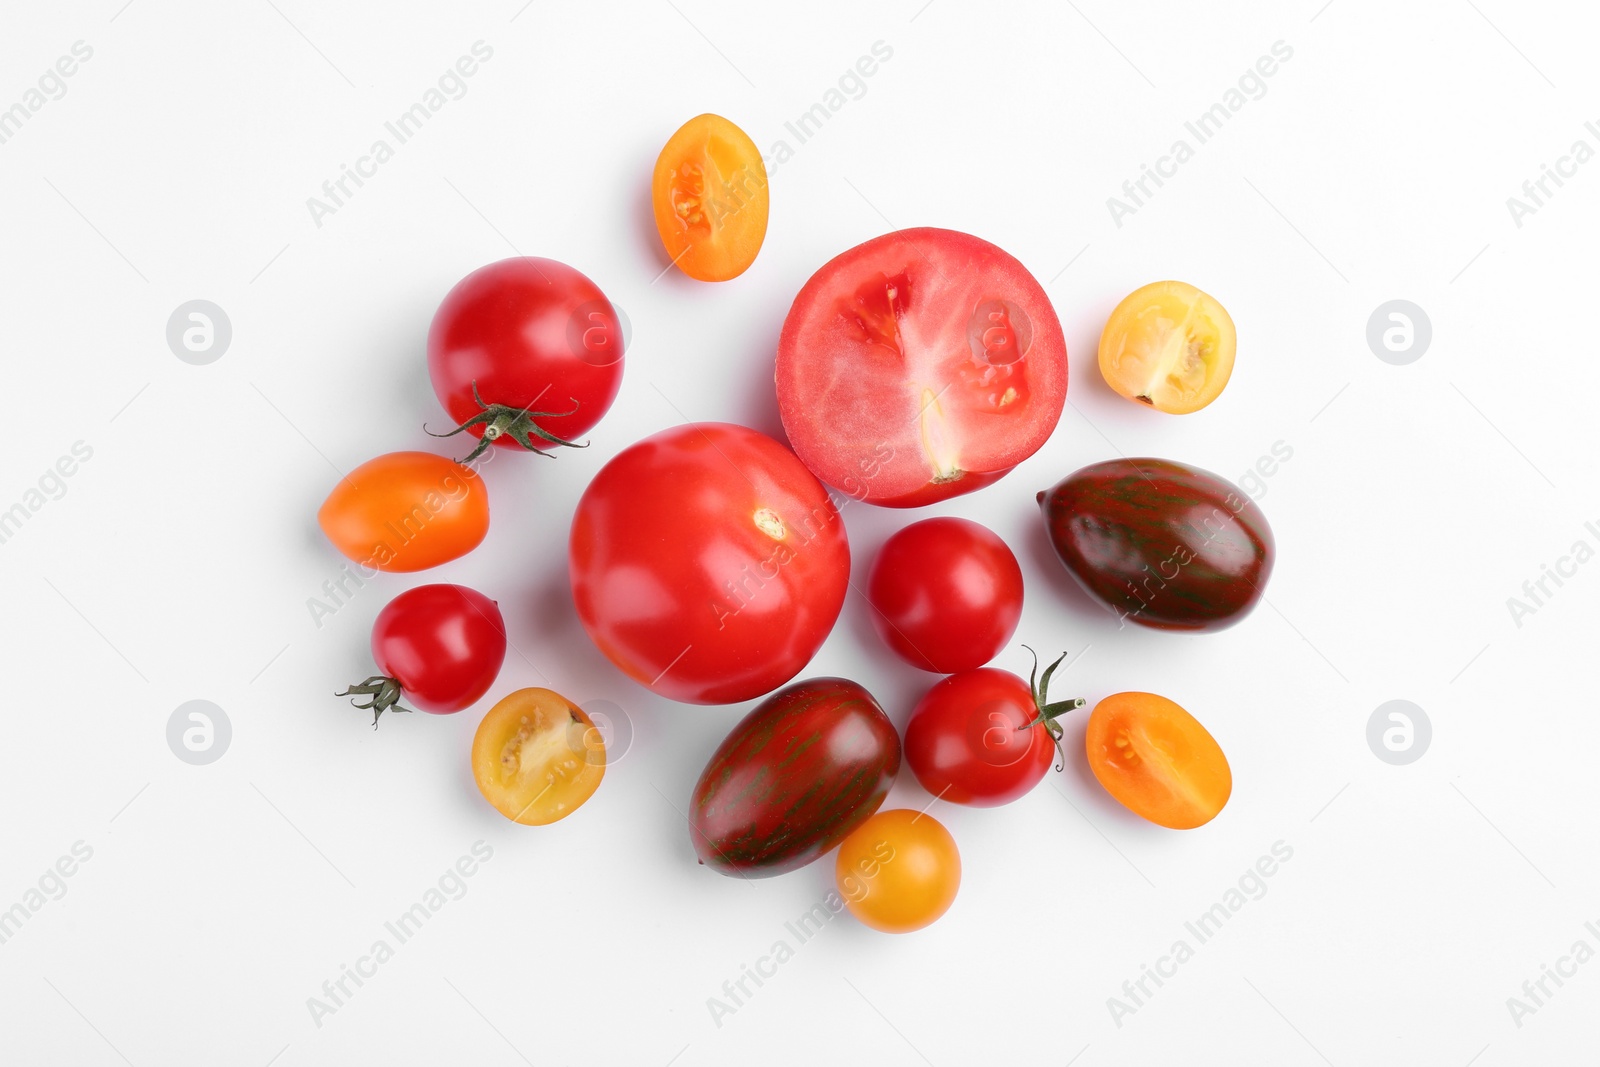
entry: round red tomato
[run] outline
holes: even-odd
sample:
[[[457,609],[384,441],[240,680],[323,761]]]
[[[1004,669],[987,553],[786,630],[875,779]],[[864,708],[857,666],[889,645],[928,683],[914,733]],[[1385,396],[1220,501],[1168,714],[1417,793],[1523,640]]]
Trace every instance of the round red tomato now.
[[[940,228],[900,230],[871,240],[830,260],[805,284],[788,313],[780,338],[775,370],[783,426],[797,454],[818,477],[857,498],[885,506],[915,507],[970,491],[993,482],[1036,451],[1053,431],[1064,405],[1068,375],[1066,346],[1057,317],[1042,287],[1021,263],[999,248],[970,235]]]
[[[1020,567],[1004,541],[986,527],[963,518],[941,517],[915,522],[892,535],[878,553],[869,574],[867,591],[874,627],[888,646],[911,665],[936,673],[949,674],[981,667],[995,656],[1013,636],[1022,612],[1023,584]]]
[[[384,709],[411,710],[397,705],[402,699],[424,711],[439,714],[458,712],[482,698],[500,671],[508,647],[503,618],[495,601],[470,588],[452,584],[429,584],[403,592],[381,610],[373,626],[371,644],[373,659],[382,673],[337,695],[366,695],[372,699],[356,707],[375,710],[374,725]]]
[[[435,393],[458,427],[482,439],[471,455],[479,455],[491,443],[506,448],[540,451],[570,443],[596,425],[611,405],[619,389],[623,370],[623,336],[617,313],[600,289],[581,272],[554,260],[520,256],[496,262],[472,272],[448,293],[435,315],[428,336],[429,371]]]
[[[1054,719],[1084,705],[1082,698],[1050,702],[1045,693],[1061,658],[1047,667],[1042,677],[1025,680],[1007,671],[986,667],[954,674],[934,685],[914,708],[905,728],[904,755],[918,781],[929,792],[948,801],[981,807],[998,806],[1018,799],[1037,785],[1056,758],[1062,728]]]
[[[597,474],[578,503],[570,535],[569,569],[578,616],[598,648],[629,676],[661,695],[688,703],[731,703],[764,695],[795,676],[815,654],[837,619],[847,588],[850,563],[844,524],[826,490],[788,449],[763,434],[738,425],[710,423],[679,426],[653,435],[622,451]]]

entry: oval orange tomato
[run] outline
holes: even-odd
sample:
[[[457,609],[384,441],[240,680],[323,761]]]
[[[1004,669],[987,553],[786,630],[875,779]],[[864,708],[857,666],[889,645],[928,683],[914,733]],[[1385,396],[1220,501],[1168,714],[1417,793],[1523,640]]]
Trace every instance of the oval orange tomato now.
[[[433,567],[465,555],[483,540],[489,524],[488,495],[482,478],[474,471],[448,459],[426,452],[404,451],[381,455],[355,468],[338,483],[317,512],[322,531],[342,554],[366,567],[387,572],[411,572]]]
[[[1179,705],[1164,697],[1144,692],[1123,692],[1102,699],[1093,710],[1087,726],[1085,744],[1089,765],[1098,781],[1118,802],[1147,820],[1169,828],[1190,829],[1212,820],[1222,809],[1231,795],[1231,770],[1222,749],[1202,724]]]
[[[842,841],[836,860],[836,884],[850,911],[862,923],[885,933],[903,933],[920,929],[939,919],[951,906],[959,888],[962,867],[955,841],[946,828],[930,815],[905,808],[877,812]]]
[[[657,228],[669,257],[687,276],[704,281],[724,281],[739,276],[752,264],[765,238],[769,209],[768,177],[761,155],[752,140],[734,123],[716,114],[703,114],[684,124],[666,143],[656,162],[652,182],[652,205]]]

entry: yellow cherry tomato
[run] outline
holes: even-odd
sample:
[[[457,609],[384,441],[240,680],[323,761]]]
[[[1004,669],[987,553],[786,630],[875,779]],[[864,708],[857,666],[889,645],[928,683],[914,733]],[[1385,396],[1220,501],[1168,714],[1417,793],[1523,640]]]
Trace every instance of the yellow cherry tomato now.
[[[1236,351],[1236,330],[1229,314],[1217,300],[1191,285],[1175,281],[1163,281],[1144,286],[1126,297],[1112,312],[1099,343],[1099,365],[1105,381],[1120,395],[1165,412],[1180,414],[1195,412],[1213,401],[1222,392],[1231,375]]]
[[[953,903],[960,885],[961,865],[957,847],[950,833],[932,816],[907,809],[895,809],[876,813],[842,841],[836,861],[836,881],[839,893],[854,916],[865,925],[884,932],[901,933],[922,929],[942,916]]]
[[[478,786],[487,801],[508,818],[525,825],[544,825],[562,819],[587,801],[599,786],[605,772],[606,756],[603,738],[588,715],[565,698],[546,688],[525,688],[509,694],[490,709],[478,727],[472,747],[473,772]]]
[[[749,137],[734,123],[713,113],[690,119],[668,141],[656,161],[652,182],[652,205],[657,228],[669,257],[687,276],[704,281],[725,281],[742,274],[755,260],[766,234],[769,208],[768,176],[760,153]]]
[[[1145,819],[1171,829],[1192,829],[1212,820],[1223,808],[1231,795],[1231,771],[1223,751],[1207,730],[1185,709],[1165,697],[1143,692],[1127,692],[1112,695],[1097,703],[1087,724],[1085,743],[1089,765],[1097,780],[1118,802]]]

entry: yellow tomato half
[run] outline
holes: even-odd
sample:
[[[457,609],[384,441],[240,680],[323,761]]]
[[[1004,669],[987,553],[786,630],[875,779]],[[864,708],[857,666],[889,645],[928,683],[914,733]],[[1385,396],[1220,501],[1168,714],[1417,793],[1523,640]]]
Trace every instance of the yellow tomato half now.
[[[474,739],[471,759],[477,785],[488,802],[509,819],[525,825],[544,825],[562,819],[582,805],[596,791],[605,772],[606,753],[603,739],[588,714],[565,698],[546,688],[526,688],[513,692],[494,705],[481,722]]]
[[[752,264],[765,238],[769,208],[768,176],[759,151],[749,137],[731,121],[715,114],[703,114],[684,124],[668,141],[656,161],[652,183],[652,204],[657,228],[669,257],[686,274],[701,281],[723,281],[739,276]]]
[[[1114,310],[1103,331],[1099,347],[1099,366],[1106,382],[1121,395],[1165,412],[1180,414],[1195,412],[1213,401],[1222,392],[1231,375],[1236,351],[1236,330],[1229,314],[1217,300],[1191,285],[1173,280],[1148,284],[1129,295]]]

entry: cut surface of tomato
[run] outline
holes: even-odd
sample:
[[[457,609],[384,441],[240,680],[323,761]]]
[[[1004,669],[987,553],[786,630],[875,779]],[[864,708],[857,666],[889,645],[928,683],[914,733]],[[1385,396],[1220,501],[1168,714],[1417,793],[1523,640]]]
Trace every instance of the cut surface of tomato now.
[[[816,272],[794,300],[780,338],[775,377],[783,425],[797,454],[822,480],[859,499],[886,506],[918,506],[968,492],[993,482],[1040,447],[1054,428],[1064,405],[1068,374],[1065,342],[1055,313],[1042,287],[1019,261],[990,243],[957,231],[921,227],[880,236],[839,255]]]
[[[604,777],[606,761],[605,741],[589,716],[579,707],[547,688],[525,688],[509,694],[492,707],[480,724],[473,740],[471,759],[475,781],[486,800],[508,819],[524,825],[545,825],[565,818],[590,798]]]
[[[1102,334],[1098,354],[1100,368],[1107,383],[1121,395],[1161,411],[1176,414],[1192,413],[1212,402],[1223,391],[1231,375],[1236,351],[1236,330],[1229,314],[1217,300],[1191,285],[1173,280],[1149,284],[1128,295],[1114,310]]]
[[[657,159],[652,180],[652,206],[657,228],[669,258],[688,276],[703,281],[724,281],[739,276],[753,263],[766,235],[769,210],[768,178],[761,155],[746,133],[725,117],[705,113],[690,120],[672,135]]]
[[[1169,699],[1151,693],[1125,692],[1106,697],[1092,711],[1085,735],[1086,756],[1094,776],[1118,802],[1149,821],[1174,829],[1192,829],[1212,820],[1222,809],[1231,795],[1232,773],[1223,751],[1208,731],[1185,709]]]

